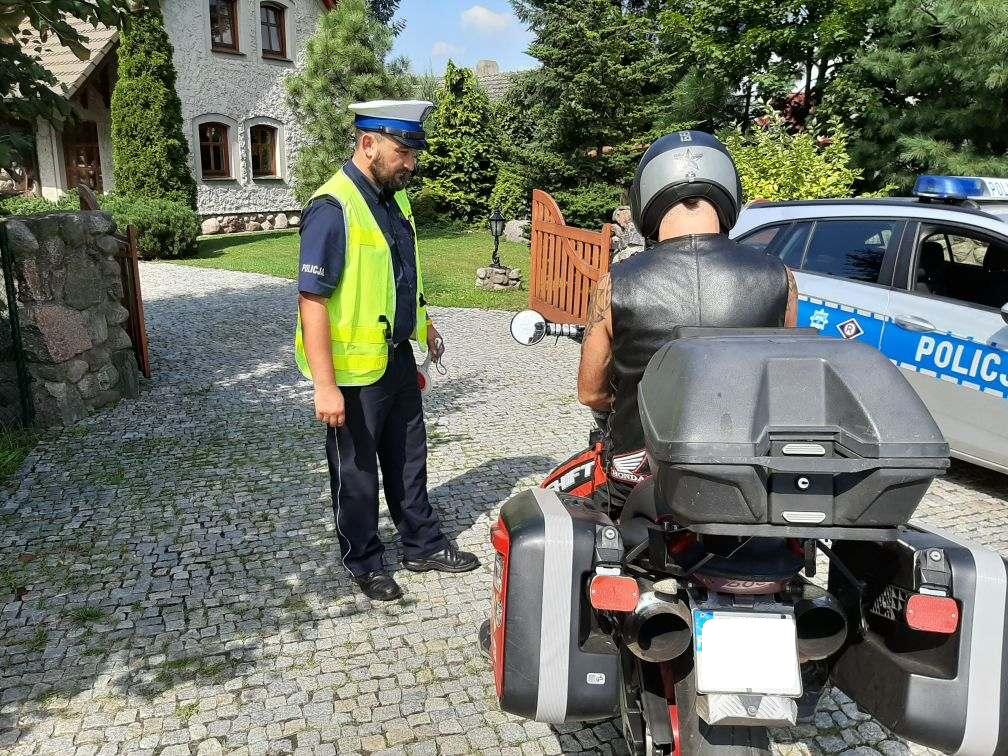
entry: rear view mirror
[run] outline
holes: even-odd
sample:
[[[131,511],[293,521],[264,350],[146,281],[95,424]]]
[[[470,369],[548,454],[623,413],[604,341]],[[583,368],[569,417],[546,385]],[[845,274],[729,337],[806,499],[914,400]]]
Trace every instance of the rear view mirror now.
[[[533,310],[525,310],[516,314],[512,319],[510,326],[511,335],[517,342],[523,345],[533,345],[542,340],[546,332],[546,320],[542,315]]]
[[[1007,303],[1001,307],[1001,313],[1002,317],[1007,324],[1008,322],[1008,303]]]

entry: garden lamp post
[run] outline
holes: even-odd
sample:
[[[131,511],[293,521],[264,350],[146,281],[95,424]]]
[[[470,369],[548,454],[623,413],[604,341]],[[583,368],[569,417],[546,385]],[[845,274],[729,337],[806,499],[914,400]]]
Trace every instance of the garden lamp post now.
[[[489,230],[494,239],[494,249],[492,257],[492,267],[497,268],[503,268],[498,253],[500,237],[504,234],[505,226],[505,218],[500,214],[499,209],[495,209],[489,220]]]

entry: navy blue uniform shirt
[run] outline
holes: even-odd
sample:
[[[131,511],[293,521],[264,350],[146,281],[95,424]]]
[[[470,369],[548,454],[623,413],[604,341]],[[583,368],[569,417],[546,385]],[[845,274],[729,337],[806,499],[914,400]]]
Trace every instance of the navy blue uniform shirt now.
[[[407,341],[415,330],[416,322],[417,275],[416,266],[416,241],[410,224],[394,199],[394,193],[377,189],[352,162],[348,161],[342,169],[361,193],[380,228],[390,248],[396,289],[396,311],[392,337],[396,344]],[[330,297],[339,282],[345,265],[346,245],[345,219],[342,207],[333,197],[319,197],[305,208],[300,225],[300,259],[298,285],[300,292]]]

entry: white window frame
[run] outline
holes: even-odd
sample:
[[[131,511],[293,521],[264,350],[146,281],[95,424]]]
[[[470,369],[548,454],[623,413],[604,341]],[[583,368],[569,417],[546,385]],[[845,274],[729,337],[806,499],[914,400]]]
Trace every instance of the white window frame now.
[[[211,184],[225,182],[242,182],[240,152],[242,143],[238,136],[242,129],[241,125],[232,118],[220,113],[205,113],[193,119],[191,139],[194,170],[199,182]],[[206,123],[220,123],[228,127],[228,146],[230,169],[231,176],[227,177],[203,177],[199,130],[201,125]]]
[[[249,175],[252,182],[274,182],[287,180],[286,141],[285,126],[283,122],[273,118],[263,116],[247,119],[243,125],[246,153],[249,157]],[[251,128],[258,125],[265,125],[276,129],[275,165],[276,173],[270,176],[253,176],[252,161]]]

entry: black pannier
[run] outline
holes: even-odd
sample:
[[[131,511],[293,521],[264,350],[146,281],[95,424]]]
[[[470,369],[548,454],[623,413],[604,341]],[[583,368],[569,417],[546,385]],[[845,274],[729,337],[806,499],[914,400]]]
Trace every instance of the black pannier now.
[[[700,532],[857,538],[877,537],[908,521],[934,477],[947,470],[949,449],[930,413],[898,369],[875,348],[860,342],[829,339],[812,332],[789,329],[724,329],[684,328],[651,359],[639,387],[640,414],[654,481],[657,513]]]
[[[608,516],[591,508],[591,501],[538,488],[513,495],[501,508],[500,517],[490,533],[496,553],[491,620],[491,648],[497,693],[501,708],[522,717],[555,724],[608,718],[618,715],[620,682],[619,655],[611,636],[599,630],[589,596],[589,585],[594,573],[596,547],[601,530],[609,532],[614,543],[620,540]]]
[[[861,708],[897,734],[922,745],[962,756],[995,756],[1008,753],[1008,626],[1008,570],[1001,554],[950,533],[943,533],[923,524],[906,528],[896,542],[835,542],[836,555],[860,583],[856,587],[838,570],[830,569],[829,590],[846,607],[851,625],[859,628],[836,659],[830,675],[833,683],[853,698]],[[922,632],[909,626],[911,601],[928,600],[935,596],[951,598],[959,610],[944,632]]]

